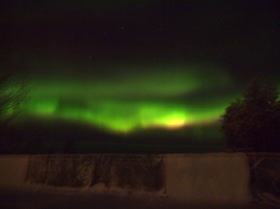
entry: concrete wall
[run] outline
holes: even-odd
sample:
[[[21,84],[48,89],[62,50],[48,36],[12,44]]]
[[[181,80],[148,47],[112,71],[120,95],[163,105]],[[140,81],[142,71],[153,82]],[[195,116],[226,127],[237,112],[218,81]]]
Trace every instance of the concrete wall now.
[[[249,171],[248,160],[244,154],[226,154],[223,153],[219,154],[197,154],[175,155],[166,155],[166,191],[168,195],[173,198],[192,201],[209,202],[246,202],[250,199],[249,184]]]

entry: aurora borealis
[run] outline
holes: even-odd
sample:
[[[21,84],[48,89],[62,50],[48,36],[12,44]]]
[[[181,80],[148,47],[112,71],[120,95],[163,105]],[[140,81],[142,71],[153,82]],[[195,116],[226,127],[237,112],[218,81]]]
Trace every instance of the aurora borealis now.
[[[104,75],[99,74],[98,78],[90,78],[66,75],[61,74],[60,80],[58,77],[46,79],[34,78],[30,85],[30,92],[23,106],[23,110],[25,113],[51,117],[60,117],[71,120],[84,122],[116,132],[129,132],[135,129],[143,128],[158,127],[170,129],[210,122],[217,122],[226,107],[235,97],[237,92],[232,92],[229,96],[228,91],[232,84],[231,78],[221,70],[216,67],[193,65],[166,65],[162,66],[133,66],[120,66],[119,68],[129,68],[133,70],[124,69],[125,74],[116,76],[113,79]],[[215,80],[209,79],[210,74],[216,74]],[[219,98],[215,97],[215,92],[219,92]],[[204,72],[205,67],[213,69]],[[221,88],[228,90],[222,93]],[[152,68],[161,68],[161,70],[155,70]],[[117,69],[119,73],[123,69]],[[150,69],[141,70],[145,67]],[[109,66],[117,68],[119,66]],[[209,92],[204,92],[206,88]],[[190,70],[185,71],[186,67]]]
[[[101,0],[93,1],[81,0],[76,3],[72,1],[46,1],[40,2],[33,0],[22,1],[10,0],[3,4],[3,16],[0,20],[3,26],[3,44],[1,48],[1,69],[12,69],[27,78],[26,86],[28,93],[22,105],[20,120],[27,121],[36,116],[40,121],[60,119],[85,125],[112,133],[128,135],[132,133],[153,129],[180,131],[181,129],[218,124],[221,116],[229,104],[239,98],[251,78],[258,75],[279,84],[280,52],[279,1],[220,1],[212,3],[197,0],[191,1],[182,0],[174,1],[153,0],[149,1],[127,1]]]

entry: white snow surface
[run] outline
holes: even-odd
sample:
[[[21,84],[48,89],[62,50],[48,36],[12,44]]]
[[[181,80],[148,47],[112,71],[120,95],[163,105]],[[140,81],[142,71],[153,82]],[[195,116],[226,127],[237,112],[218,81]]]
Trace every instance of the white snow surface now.
[[[20,186],[24,185],[25,181],[25,177],[28,165],[29,156],[27,155],[4,155],[0,156],[0,186]]]
[[[249,179],[250,173],[247,158],[245,154],[237,153],[219,153],[215,154],[202,154],[166,155],[166,190],[168,195],[174,198],[188,200],[198,202],[196,201],[209,202],[247,202],[251,199],[249,189]]]
[[[165,156],[165,166],[164,177],[165,185],[163,189],[159,191],[153,192],[138,191],[130,189],[123,189],[118,187],[114,187],[107,188],[102,182],[91,187],[78,188],[60,187],[55,187],[43,185],[36,185],[24,182],[28,164],[29,155],[4,155],[0,156],[0,187],[7,187],[42,190],[50,192],[77,193],[81,194],[100,193],[118,195],[149,196],[161,196],[166,198],[197,202],[226,202],[243,203],[251,200],[249,189],[249,171],[248,160],[244,154],[240,153],[218,153],[216,154],[211,153],[207,154],[169,154]]]

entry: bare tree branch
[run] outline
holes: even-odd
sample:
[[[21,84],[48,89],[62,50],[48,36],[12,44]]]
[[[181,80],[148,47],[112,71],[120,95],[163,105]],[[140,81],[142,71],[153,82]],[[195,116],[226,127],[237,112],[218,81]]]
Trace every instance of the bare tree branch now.
[[[16,116],[19,112],[21,107],[22,101],[23,101],[25,97],[27,92],[25,83],[25,79],[17,75],[13,72],[0,72],[0,120],[1,126],[2,126],[8,122]]]

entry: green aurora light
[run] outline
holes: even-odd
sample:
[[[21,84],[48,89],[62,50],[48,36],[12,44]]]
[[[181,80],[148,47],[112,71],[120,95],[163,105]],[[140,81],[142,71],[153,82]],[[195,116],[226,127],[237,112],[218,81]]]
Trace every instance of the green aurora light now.
[[[96,76],[92,75],[74,76],[51,76],[47,79],[35,78],[31,81],[29,94],[24,104],[23,109],[25,113],[47,117],[57,117],[69,120],[85,122],[93,125],[102,128],[115,132],[127,133],[137,129],[156,127],[171,129],[203,123],[216,122],[223,113],[228,104],[236,98],[236,94],[234,95],[225,93],[224,95],[214,96],[217,89],[227,88],[232,82],[229,76],[220,70],[214,69],[204,72],[202,67],[198,66],[179,66],[175,67],[166,67],[160,70],[150,70],[140,71],[139,68],[132,70],[118,70],[118,74],[109,76],[105,74]],[[213,97],[203,94],[204,89],[211,90]],[[181,69],[190,69],[186,71]]]

